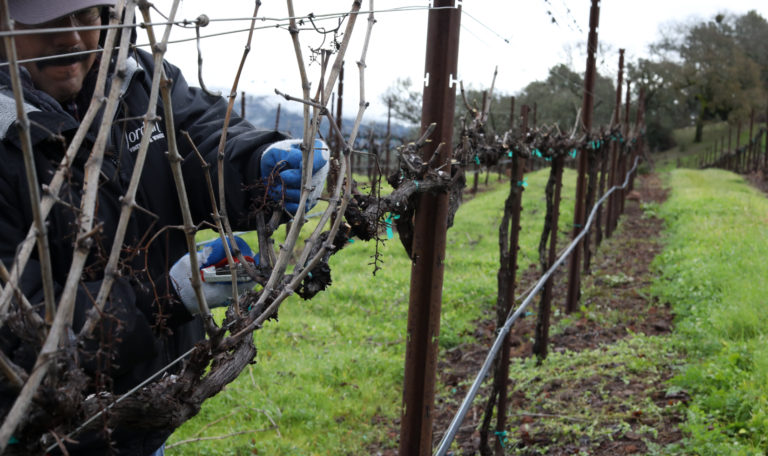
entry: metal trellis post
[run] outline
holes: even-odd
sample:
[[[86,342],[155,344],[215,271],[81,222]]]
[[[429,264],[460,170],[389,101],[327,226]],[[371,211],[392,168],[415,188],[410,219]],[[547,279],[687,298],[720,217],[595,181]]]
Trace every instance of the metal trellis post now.
[[[623,84],[624,54],[625,49],[619,49],[619,66],[616,89],[616,101],[612,126],[615,127],[619,125],[621,121],[620,116],[622,99],[621,99]],[[621,145],[614,140],[610,142],[609,184],[609,188],[615,186],[620,179],[619,173],[618,158],[621,152]],[[618,193],[614,193],[608,200],[607,205],[607,211],[605,229],[605,234],[606,238],[610,238],[616,226],[618,206],[617,201]]]
[[[747,173],[754,168],[754,172],[757,168],[755,161],[755,154],[756,148],[753,141],[753,131],[754,127],[755,113],[754,109],[752,107],[750,117],[749,137],[748,149],[749,153],[748,155],[749,159]]]
[[[585,74],[585,84],[582,111],[584,131],[588,133],[591,129],[592,125],[594,98],[593,99],[596,69],[595,55],[598,42],[597,30],[599,19],[600,0],[592,0],[590,12],[590,30],[588,36],[588,45],[587,66]],[[588,164],[587,150],[582,150],[579,155],[574,214],[574,223],[573,238],[577,237],[583,228],[585,221],[585,205],[586,179]],[[582,247],[578,245],[571,256],[569,262],[569,276],[566,306],[566,312],[573,312],[576,308],[580,295],[581,255]]]
[[[625,110],[623,131],[623,141],[619,147],[620,152],[619,171],[619,179],[626,174],[628,156],[630,149],[629,134],[630,130],[629,126],[630,120],[631,80],[627,79],[626,83],[627,87],[625,101]],[[625,200],[628,188],[618,191],[618,203],[619,209],[617,213],[617,216],[624,213],[625,205]]]
[[[765,142],[765,156],[764,165],[767,170],[768,170],[768,108],[766,111]]]
[[[444,265],[449,198],[447,192],[437,194],[425,193],[420,196],[415,218],[412,252],[412,267],[408,317],[406,353],[399,450],[400,455],[431,455],[433,415]],[[449,164],[452,149],[453,121],[456,93],[454,79],[457,74],[461,8],[454,7],[454,0],[435,0],[433,9],[429,10],[428,21],[425,70],[427,80],[423,93],[422,121],[421,130],[425,131],[432,122],[438,124],[432,139],[424,148],[424,160],[428,162],[438,146],[443,145],[435,167]]]

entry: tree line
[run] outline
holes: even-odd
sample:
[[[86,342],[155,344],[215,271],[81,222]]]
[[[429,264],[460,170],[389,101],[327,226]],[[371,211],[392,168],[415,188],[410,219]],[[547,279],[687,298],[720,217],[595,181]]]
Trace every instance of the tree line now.
[[[742,15],[720,14],[708,19],[673,23],[660,31],[659,39],[650,45],[648,56],[627,64],[628,79],[632,81],[633,98],[644,90],[646,113],[646,140],[651,151],[668,149],[676,145],[671,131],[678,128],[696,126],[694,142],[701,142],[704,124],[714,121],[726,121],[734,125],[747,120],[752,109],[762,114],[768,100],[768,21],[755,10]],[[566,64],[560,63],[550,68],[546,79],[531,82],[515,95],[518,104],[534,107],[534,123],[558,125],[563,129],[570,129],[576,121],[584,87],[584,76]],[[421,95],[410,79],[398,79],[381,97],[383,102],[392,102],[393,116],[404,122],[418,125],[420,112]],[[486,132],[504,131],[509,124],[511,107],[510,94],[490,93],[468,88],[466,97],[480,105],[485,96],[492,98]],[[613,78],[598,73],[595,85],[595,101],[594,120],[596,124],[610,124],[613,108],[613,99],[616,89]],[[465,104],[457,103],[455,121],[457,125],[470,113]]]

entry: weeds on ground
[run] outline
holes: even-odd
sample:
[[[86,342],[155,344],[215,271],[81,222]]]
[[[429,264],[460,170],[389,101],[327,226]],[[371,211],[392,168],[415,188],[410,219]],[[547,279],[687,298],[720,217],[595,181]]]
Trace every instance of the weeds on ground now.
[[[278,322],[268,322],[255,335],[255,343],[259,351],[254,365],[223,391],[205,403],[198,416],[178,429],[169,441],[168,455],[248,454],[309,455],[368,454],[371,446],[378,448],[395,447],[396,437],[390,430],[400,413],[411,264],[397,238],[391,238],[380,247],[382,262],[376,276],[372,276],[374,243],[354,242],[331,259],[333,285],[308,302],[294,296],[282,305]],[[493,182],[493,187],[479,193],[459,209],[453,226],[448,233],[439,347],[446,349],[474,339],[475,321],[489,314],[496,304],[497,276],[499,265],[499,227],[510,182]],[[522,269],[532,263],[538,265],[538,243],[543,224],[545,206],[543,198],[548,172],[544,170],[525,175],[528,185],[524,193],[520,263]],[[569,169],[565,172],[560,230],[566,232],[573,218],[573,193],[575,173]],[[251,245],[257,245],[255,239],[245,235]]]
[[[660,275],[653,288],[654,294],[663,302],[670,302],[676,315],[677,341],[687,350],[690,364],[674,381],[675,385],[688,390],[693,398],[686,423],[687,439],[677,451],[682,454],[713,455],[755,455],[768,453],[768,321],[768,242],[768,200],[737,175],[721,170],[696,171],[678,170],[671,173],[668,180],[672,190],[670,197],[660,210],[667,223],[667,247],[654,263]]]
[[[514,361],[510,369],[510,378],[515,379],[510,393],[513,403],[509,412],[510,427],[505,442],[508,454],[547,454],[551,446],[556,443],[558,449],[570,448],[576,454],[591,454],[593,450],[605,442],[626,438],[651,444],[662,421],[679,411],[679,400],[665,399],[667,391],[657,391],[657,385],[663,382],[664,373],[679,363],[678,353],[666,337],[647,337],[642,335],[635,336],[589,351],[553,353],[539,367],[532,358]]]

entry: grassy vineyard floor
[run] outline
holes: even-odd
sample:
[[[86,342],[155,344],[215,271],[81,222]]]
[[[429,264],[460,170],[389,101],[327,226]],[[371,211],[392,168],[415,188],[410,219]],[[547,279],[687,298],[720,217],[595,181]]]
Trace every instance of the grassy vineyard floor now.
[[[410,262],[394,233],[394,238],[378,246],[382,268],[373,276],[372,258],[377,248],[374,243],[354,242],[332,258],[333,285],[308,302],[294,296],[281,306],[278,322],[270,321],[253,337],[259,351],[255,363],[223,391],[205,403],[198,415],[175,432],[169,442],[168,456],[182,455],[257,454],[280,455],[359,455],[372,453],[371,448],[397,448],[397,439],[391,435],[391,428],[400,413],[410,270]],[[495,304],[498,257],[498,231],[504,199],[508,193],[509,182],[499,182],[494,175],[491,187],[467,201],[457,214],[454,226],[448,233],[440,344],[444,350],[474,340],[475,322]],[[521,263],[528,264],[536,261],[536,247],[543,223],[544,202],[542,198],[547,177],[543,171],[526,175],[528,186],[524,194],[525,216],[521,238]],[[564,178],[562,230],[572,219],[574,172],[567,170]]]
[[[505,444],[507,454],[575,454],[608,455],[636,454],[759,455],[768,452],[768,329],[768,280],[768,198],[747,186],[744,179],[725,171],[672,170],[665,185],[651,174],[637,180],[616,234],[604,243],[593,259],[593,275],[585,277],[581,311],[567,316],[555,309],[549,358],[538,368],[529,353],[536,308],[513,328],[514,348],[510,379],[511,400]],[[397,450],[410,265],[396,237],[379,246],[383,268],[371,277],[374,244],[356,242],[332,258],[334,285],[309,302],[293,297],[281,307],[279,322],[269,322],[254,336],[259,352],[255,363],[224,391],[205,403],[199,415],[179,429],[169,441],[168,455],[394,455]],[[500,211],[509,188],[506,182],[481,192],[463,205],[449,233],[440,335],[441,358],[434,439],[439,439],[485,356],[494,331]],[[536,248],[543,224],[545,171],[526,174],[520,257],[523,290],[538,274]],[[476,454],[480,440],[476,430],[485,404],[478,398],[455,443],[454,454]],[[560,227],[562,244],[572,221],[574,172],[566,169]],[[556,309],[563,307],[563,272],[556,280]],[[663,204],[666,186],[672,189]]]
[[[666,196],[656,175],[641,176],[629,199],[618,230],[601,247],[594,258],[593,275],[585,277],[581,311],[570,315],[554,310],[550,354],[540,367],[530,358],[536,309],[513,327],[509,414],[507,434],[501,436],[509,454],[585,454],[598,455],[641,454],[682,438],[677,426],[681,419],[683,409],[677,404],[687,399],[684,394],[668,391],[666,383],[680,362],[679,354],[666,346],[664,335],[670,332],[672,316],[669,308],[653,301],[647,291],[652,281],[651,262],[661,249],[660,236],[662,221],[651,212]],[[438,403],[438,430],[446,427],[464,393],[483,360],[494,335],[494,317],[489,313],[477,328],[478,343],[459,346],[448,351],[439,369],[444,389]],[[477,400],[458,436],[454,454],[477,454],[481,439],[477,430],[485,405],[484,400]],[[562,267],[556,276],[555,307],[561,309],[565,299],[565,271]],[[522,289],[538,277],[539,271],[530,267],[522,279]],[[568,236],[561,236],[563,244]]]
[[[667,221],[665,250],[655,261],[660,276],[654,285],[653,293],[664,301],[672,303],[676,314],[676,337],[687,354],[688,365],[674,380],[674,386],[687,390],[691,397],[683,430],[686,437],[679,453],[707,456],[736,455],[763,455],[768,453],[768,324],[768,262],[768,198],[748,185],[743,177],[726,171],[713,169],[701,171],[679,169],[671,172],[669,179],[672,189],[668,202],[658,211]]]

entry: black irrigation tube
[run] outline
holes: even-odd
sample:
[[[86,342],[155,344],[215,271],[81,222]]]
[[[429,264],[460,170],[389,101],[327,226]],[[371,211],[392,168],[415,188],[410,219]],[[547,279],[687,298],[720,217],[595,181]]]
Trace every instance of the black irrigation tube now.
[[[496,356],[506,335],[509,331],[512,325],[520,316],[558,267],[563,264],[589,230],[594,220],[597,209],[615,190],[627,188],[630,176],[634,173],[641,157],[637,156],[631,170],[627,173],[623,184],[614,186],[605,193],[597,202],[593,208],[585,224],[585,228],[576,236],[561,256],[547,271],[539,280],[520,305],[508,318],[498,334],[476,378],[443,437],[434,456],[441,456],[445,455],[467,413],[472,402],[477,394],[482,383],[487,375],[492,363]]]

